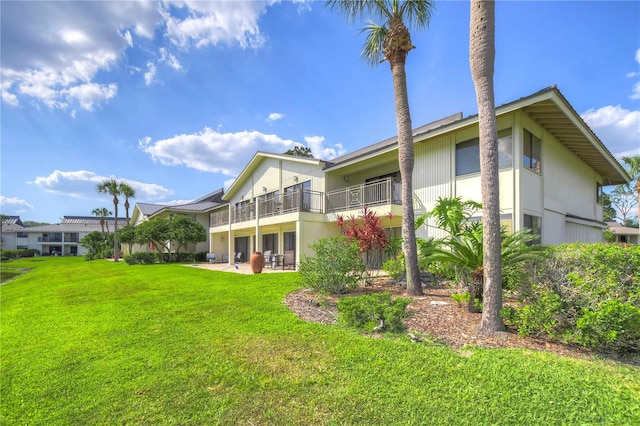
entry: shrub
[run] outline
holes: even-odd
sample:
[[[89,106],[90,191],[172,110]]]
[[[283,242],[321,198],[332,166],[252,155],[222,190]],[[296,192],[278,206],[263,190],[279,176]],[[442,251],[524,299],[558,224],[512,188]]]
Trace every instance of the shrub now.
[[[392,279],[396,281],[400,279],[404,273],[405,269],[404,258],[402,255],[398,255],[397,257],[391,258],[387,260],[383,263],[382,268]]]
[[[2,258],[7,260],[14,259],[30,257],[33,257],[40,254],[40,251],[36,249],[8,249],[0,251],[0,255]]]
[[[609,300],[602,305],[599,310],[584,309],[583,316],[577,320],[575,333],[571,336],[570,340],[589,347],[640,352],[640,308],[628,303],[623,303],[618,300]]]
[[[543,334],[566,341],[591,347],[622,351],[639,351],[640,321],[638,317],[640,309],[640,247],[600,243],[572,243],[547,248],[547,256],[542,260],[514,273],[518,278],[511,282],[515,296],[520,303],[520,307],[504,311],[505,320],[515,326],[520,334]]]
[[[125,262],[130,265],[135,264],[152,264],[156,263],[157,257],[155,253],[151,252],[136,252],[138,253],[129,254],[125,255],[124,258]]]
[[[315,290],[322,291],[332,294],[346,293],[352,290],[363,278],[366,267],[360,255],[360,248],[357,242],[351,242],[343,236],[321,239],[310,245],[315,252],[315,257],[302,256],[299,267],[299,272],[306,285]]]
[[[384,292],[350,297],[346,297],[339,299],[337,307],[339,314],[338,318],[340,323],[352,327],[364,329],[369,332],[376,330],[394,332],[399,332],[404,330],[403,320],[406,318],[406,308],[411,301],[410,299],[399,297],[393,300],[390,292]]]

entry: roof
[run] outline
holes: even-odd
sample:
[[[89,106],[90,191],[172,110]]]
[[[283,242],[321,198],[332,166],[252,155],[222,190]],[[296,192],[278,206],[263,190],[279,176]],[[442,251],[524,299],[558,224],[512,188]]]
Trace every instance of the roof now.
[[[221,188],[195,200],[188,203],[177,205],[156,204],[144,203],[136,203],[133,214],[137,216],[137,211],[147,217],[151,217],[166,211],[198,213],[204,213],[227,203],[222,200],[225,191]]]
[[[630,182],[630,177],[625,170],[554,85],[527,96],[500,106],[496,108],[496,115],[503,115],[521,109],[537,123],[544,128],[569,150],[604,178],[604,185],[622,184]],[[437,135],[477,123],[478,119],[477,114],[465,118],[459,113],[444,118],[413,130],[415,143]],[[360,160],[365,157],[397,149],[397,137],[393,137],[338,158],[334,159],[326,169],[337,168]]]
[[[640,228],[627,227],[620,224],[620,223],[613,221],[615,222],[607,222],[609,229],[613,234],[620,235],[640,235]]]
[[[67,225],[71,224],[78,225],[82,225],[101,226],[101,218],[94,216],[64,216],[60,224]],[[108,224],[111,226],[113,226],[115,222],[115,217],[104,217],[105,225]],[[118,220],[118,226],[124,226],[128,224],[126,218],[119,217]]]
[[[25,227],[19,216],[5,216],[5,218],[2,222],[2,228],[3,232],[9,232],[13,231],[20,230]]]

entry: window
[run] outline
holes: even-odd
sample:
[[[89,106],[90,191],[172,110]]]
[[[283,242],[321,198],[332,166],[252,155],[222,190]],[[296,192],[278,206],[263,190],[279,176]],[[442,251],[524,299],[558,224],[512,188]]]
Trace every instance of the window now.
[[[541,173],[541,140],[537,137],[525,129],[524,131],[523,148],[523,165],[528,168],[536,172]]]
[[[459,176],[472,173],[480,172],[479,143],[479,137],[463,142],[456,145],[456,176]],[[512,166],[512,131],[510,128],[498,132],[498,167]]]
[[[28,238],[28,233],[26,232],[17,232],[17,238]]]
[[[597,204],[602,205],[603,205],[603,188],[601,183],[597,182],[596,183],[596,198]]]
[[[531,229],[533,234],[538,237],[528,245],[537,244],[541,244],[541,235],[542,221],[540,217],[534,216],[529,215],[525,214],[524,217],[523,227],[526,228]]]
[[[262,248],[263,252],[269,250],[273,253],[278,253],[278,234],[264,234],[262,237]]]

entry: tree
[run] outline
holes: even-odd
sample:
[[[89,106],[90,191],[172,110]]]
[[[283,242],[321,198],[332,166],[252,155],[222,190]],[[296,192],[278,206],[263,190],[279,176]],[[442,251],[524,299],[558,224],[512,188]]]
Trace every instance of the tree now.
[[[92,214],[95,216],[100,218],[100,224],[102,229],[102,233],[104,233],[105,229],[105,217],[106,217],[112,214],[113,213],[106,208],[104,207],[100,207],[102,208],[97,208],[93,209]],[[108,223],[106,224],[107,228],[107,233],[109,232],[108,227]]]
[[[612,206],[610,195],[606,193],[602,193],[603,215],[603,220],[606,222],[610,222],[615,220],[616,216],[616,210]]]
[[[311,151],[311,148],[307,147],[296,146],[292,149],[290,149],[283,154],[302,157],[306,157],[313,158],[313,155]]]
[[[169,252],[169,226],[170,218],[165,216],[160,217],[155,217],[139,224],[135,227],[136,231],[136,242],[143,245],[150,245],[152,244],[159,253],[165,252]]]
[[[636,197],[635,190],[631,189],[628,185],[618,185],[614,190],[609,193],[609,197],[611,201],[611,205],[614,206],[621,216],[620,218],[623,224],[626,224],[628,216],[638,203],[638,198]]]
[[[130,198],[134,198],[136,196],[136,192],[134,188],[127,184],[122,181],[119,185],[121,195],[125,197],[125,201],[124,205],[126,213],[126,221],[128,225],[130,221],[129,210],[130,206],[129,201]]]
[[[180,249],[185,247],[191,243],[196,243],[206,241],[207,237],[205,228],[199,223],[182,215],[176,215],[170,219],[169,228],[169,238],[176,255],[179,253]]]
[[[128,224],[119,229],[117,233],[117,237],[118,241],[122,244],[128,244],[128,254],[131,254],[132,250],[132,244],[137,243],[136,230],[134,226]]]
[[[106,179],[97,185],[97,192],[100,194],[108,194],[113,196],[114,212],[115,212],[114,235],[114,260],[116,263],[119,259],[118,252],[118,245],[116,236],[118,223],[118,207],[119,201],[118,196],[121,195],[120,188],[120,184],[114,179]]]
[[[622,159],[625,164],[627,171],[631,178],[631,183],[628,185],[630,189],[634,188],[636,197],[636,204],[638,208],[638,222],[640,222],[640,159],[640,155],[630,157],[623,157]]]
[[[504,331],[504,324],[500,315],[502,306],[501,236],[498,161],[498,150],[494,93],[495,29],[495,1],[477,0],[470,0],[470,44],[469,53],[471,73],[475,89],[478,108],[481,191],[483,210],[482,228],[483,236],[483,308],[480,329],[486,332]]]
[[[370,65],[375,66],[381,62],[388,61],[390,66],[393,81],[398,138],[398,159],[401,177],[401,199],[403,208],[402,229],[408,295],[422,295],[414,223],[412,176],[414,164],[414,156],[412,126],[408,98],[405,65],[408,53],[416,47],[412,45],[409,30],[405,23],[417,30],[427,28],[435,4],[428,0],[403,1],[399,0],[370,0],[352,1],[328,0],[325,4],[344,14],[349,22],[370,14],[385,21],[381,26],[370,20],[362,31],[367,33],[362,55]]]

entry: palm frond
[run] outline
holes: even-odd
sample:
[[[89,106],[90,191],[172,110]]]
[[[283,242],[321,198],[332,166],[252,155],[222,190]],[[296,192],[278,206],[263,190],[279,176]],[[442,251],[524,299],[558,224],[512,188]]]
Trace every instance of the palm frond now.
[[[371,66],[375,66],[384,60],[383,48],[385,39],[387,34],[387,28],[377,24],[371,20],[367,20],[367,25],[360,32],[366,32],[366,38],[361,55],[362,59]]]
[[[422,0],[405,0],[400,4],[398,11],[407,26],[414,29],[423,29],[428,28],[432,13],[435,9],[435,2]]]

